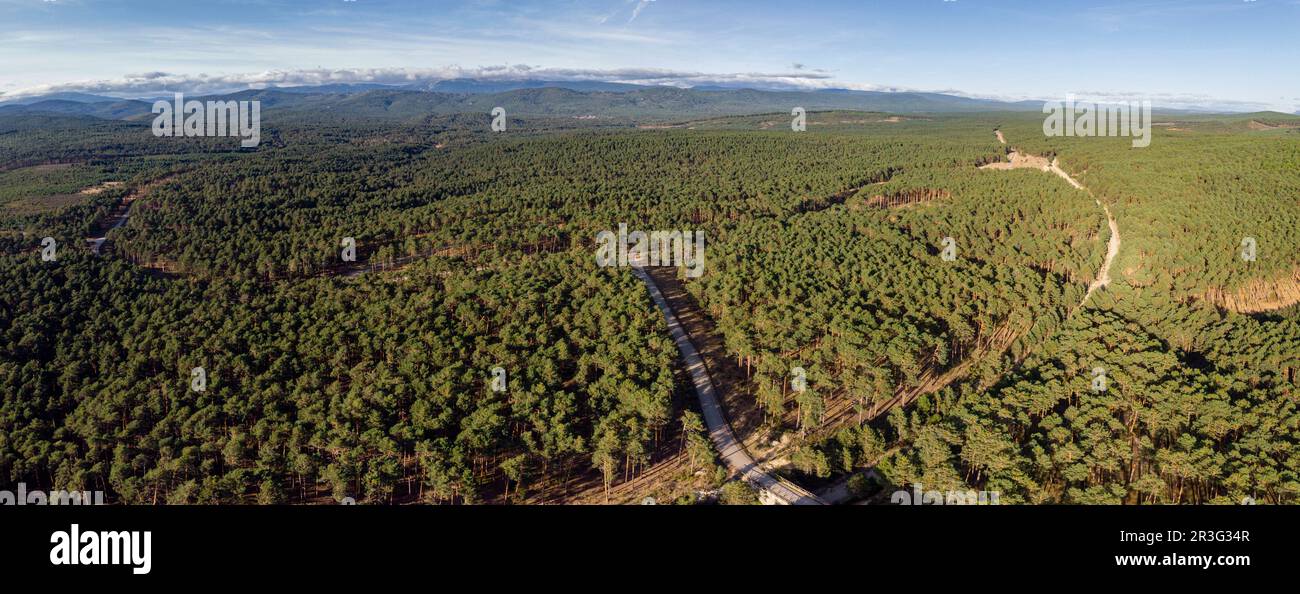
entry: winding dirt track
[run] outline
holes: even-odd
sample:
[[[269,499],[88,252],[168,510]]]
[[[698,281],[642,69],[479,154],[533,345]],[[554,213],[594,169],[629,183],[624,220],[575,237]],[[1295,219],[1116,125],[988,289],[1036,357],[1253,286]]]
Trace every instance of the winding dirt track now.
[[[919,381],[912,387],[899,386],[893,397],[861,410],[853,399],[842,399],[830,404],[824,414],[821,427],[837,427],[853,416],[857,417],[857,423],[873,420],[896,407],[908,405],[923,395],[935,392],[962,378],[975,363],[994,353],[1000,353],[1009,348],[1025,329],[1001,324],[989,336],[980,339],[974,351],[957,365],[941,373],[927,366]],[[1094,201],[1104,212],[1111,232],[1104,261],[1080,303],[1071,310],[1071,314],[1083,308],[1095,292],[1109,284],[1111,267],[1121,245],[1119,227],[1107,206],[1094,197]],[[985,165],[980,168],[998,170],[1032,168],[1057,174],[1075,188],[1092,195],[1091,191],[1059,167],[1056,158],[1049,163],[1043,158],[1025,154],[1012,149],[1012,163],[994,163]],[[999,143],[1006,144],[1005,136],[1001,130],[994,130]]]
[[[1107,220],[1110,232],[1105,259],[1094,280],[1090,285],[1084,298],[1076,309],[1083,307],[1097,290],[1107,286],[1111,281],[1110,270],[1121,245],[1121,238],[1119,229],[1116,221],[1108,207],[1094,196],[1095,203],[1102,208]],[[1059,167],[1058,158],[1054,158],[1046,170],[1055,174],[1064,179],[1075,188],[1086,192],[1092,197],[1092,192]],[[1003,144],[1007,143],[1001,130],[995,130],[996,137]]]
[[[1102,208],[1107,219],[1110,235],[1107,246],[1107,251],[1103,263],[1080,305],[1081,308],[1086,303],[1096,290],[1107,286],[1110,282],[1110,269],[1119,251],[1121,243],[1120,232],[1116,221],[1108,207],[1094,197],[1096,204]],[[1058,167],[1057,159],[1054,159],[1051,165],[1051,170],[1065,179],[1075,187],[1091,194],[1092,193]]]

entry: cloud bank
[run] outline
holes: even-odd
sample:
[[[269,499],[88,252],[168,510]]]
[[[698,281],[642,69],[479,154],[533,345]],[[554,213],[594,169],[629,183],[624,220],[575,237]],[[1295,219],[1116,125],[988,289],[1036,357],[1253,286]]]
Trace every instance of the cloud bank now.
[[[271,70],[261,72],[211,75],[152,72],[130,74],[114,79],[87,80],[36,86],[0,93],[0,101],[65,92],[80,92],[124,98],[150,97],[180,92],[193,95],[217,94],[279,86],[285,87],[367,83],[401,85],[459,79],[474,79],[493,82],[535,80],[568,82],[593,81],[687,88],[701,86],[746,87],[767,90],[809,91],[831,89],[890,92],[928,92],[1002,101],[1064,100],[1066,95],[1043,97],[976,94],[954,89],[917,89],[877,84],[839,81],[829,71],[793,64],[790,71],[715,73],[653,68],[586,69],[544,67],[525,65],[503,65],[472,67],[450,66],[431,68],[378,68]],[[1224,100],[1202,95],[1077,90],[1070,92],[1079,100],[1099,103],[1150,100],[1157,108],[1192,109],[1223,111],[1256,111],[1278,108],[1261,102]]]
[[[468,68],[457,66],[433,68],[380,68],[273,70],[254,73],[219,74],[182,74],[162,72],[135,73],[114,79],[87,80],[30,87],[4,93],[5,99],[61,92],[81,92],[123,97],[137,97],[178,92],[193,94],[208,94],[274,86],[371,83],[395,85],[469,78],[487,81],[551,80],[556,81],[597,81],[684,87],[705,85],[752,86],[770,89],[806,90],[830,88],[852,88],[856,90],[891,90],[880,85],[848,84],[834,81],[828,73],[818,71],[710,73],[648,68],[594,69],[550,68],[525,65],[501,65]]]

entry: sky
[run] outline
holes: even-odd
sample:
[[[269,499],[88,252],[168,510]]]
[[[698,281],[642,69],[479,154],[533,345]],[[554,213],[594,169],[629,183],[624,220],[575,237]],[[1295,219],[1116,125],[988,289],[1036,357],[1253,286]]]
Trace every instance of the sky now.
[[[53,91],[82,91],[121,96],[148,96],[170,91],[215,92],[260,85],[338,82],[400,82],[465,77],[606,80],[685,86],[724,83],[769,88],[834,88],[937,91],[1000,99],[1064,99],[1068,93],[1090,100],[1150,99],[1159,106],[1300,112],[1300,0],[803,0],[796,2],[745,0],[0,0],[0,91],[10,96]]]

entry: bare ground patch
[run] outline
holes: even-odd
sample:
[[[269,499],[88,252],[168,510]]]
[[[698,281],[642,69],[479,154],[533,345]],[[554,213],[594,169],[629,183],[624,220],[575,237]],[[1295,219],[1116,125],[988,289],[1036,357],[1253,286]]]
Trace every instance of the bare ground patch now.
[[[1050,170],[1051,164],[1049,160],[1044,157],[1033,155],[1029,155],[1016,151],[1011,151],[1008,155],[1009,162],[1001,162],[989,163],[978,167],[982,169],[1005,170],[1027,168],[1031,168],[1046,171]]]
[[[121,187],[126,182],[116,181],[108,181],[96,186],[85,188],[78,193],[85,196],[92,196],[100,194],[107,190]]]

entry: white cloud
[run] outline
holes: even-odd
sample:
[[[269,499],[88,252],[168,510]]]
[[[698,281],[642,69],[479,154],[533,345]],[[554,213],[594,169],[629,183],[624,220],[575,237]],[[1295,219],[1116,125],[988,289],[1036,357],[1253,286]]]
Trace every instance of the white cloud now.
[[[219,93],[252,88],[264,88],[271,85],[290,86],[348,83],[404,84],[466,78],[494,81],[530,79],[564,81],[602,81],[685,87],[701,85],[751,85],[769,88],[807,89],[844,88],[845,84],[833,82],[828,74],[815,72],[773,72],[711,73],[652,68],[591,69],[541,67],[526,65],[495,65],[469,68],[457,66],[434,68],[378,68],[271,70],[254,73],[224,74],[181,74],[158,72],[129,74],[117,79],[87,80],[29,87],[4,94],[5,98],[46,94],[56,92],[83,92],[129,97],[181,92],[192,94]],[[884,89],[876,85],[848,85],[866,90]]]
[[[1063,100],[1066,95],[1039,96],[972,93],[954,89],[921,89],[837,80],[828,72],[796,64],[787,72],[742,72],[716,73],[656,68],[625,68],[603,69],[542,67],[529,65],[449,66],[430,68],[279,69],[250,73],[224,74],[180,74],[155,71],[129,74],[117,79],[88,80],[28,87],[0,93],[0,98],[7,99],[61,92],[80,92],[123,97],[147,97],[179,92],[193,95],[223,93],[254,88],[332,84],[374,83],[395,85],[469,78],[486,81],[537,80],[562,81],[601,81],[663,86],[687,87],[714,85],[780,90],[801,90],[842,89],[864,91],[907,92],[929,92],[1000,101],[1041,100]],[[1071,93],[1080,101],[1107,102],[1150,100],[1158,108],[1240,111],[1274,110],[1288,112],[1295,111],[1300,105],[1285,101],[1273,104],[1262,102],[1219,99],[1205,94],[1183,94],[1076,90]]]
[[[637,3],[632,12],[629,22],[634,21],[647,6],[651,3],[655,2],[657,0],[637,0]]]

